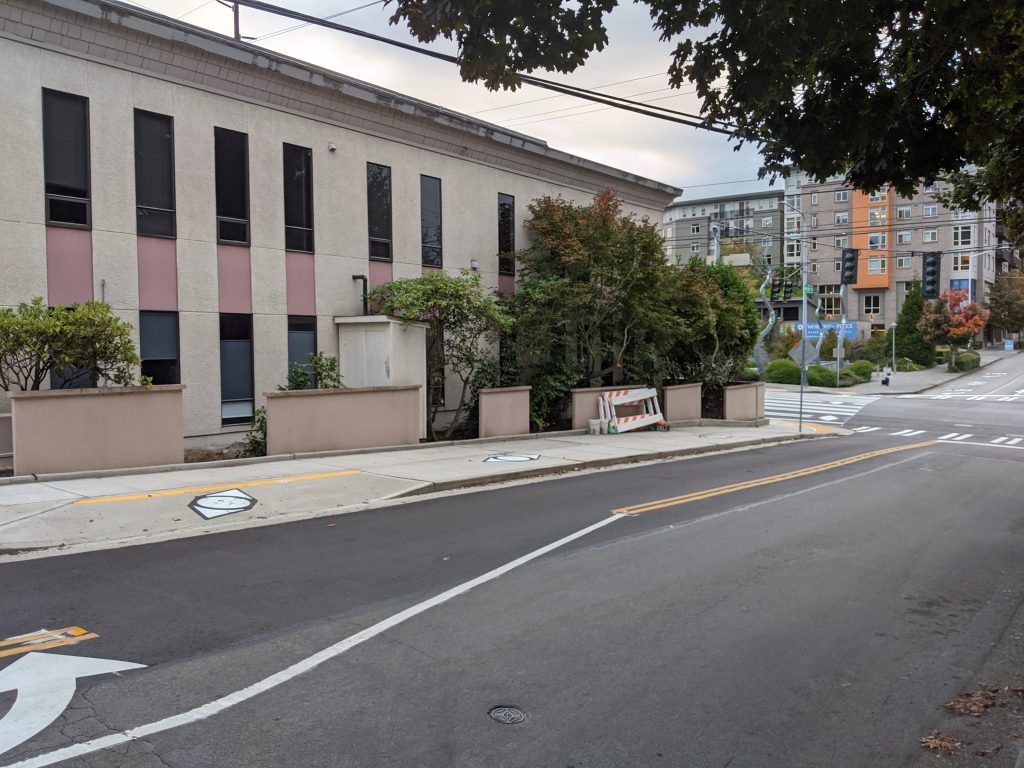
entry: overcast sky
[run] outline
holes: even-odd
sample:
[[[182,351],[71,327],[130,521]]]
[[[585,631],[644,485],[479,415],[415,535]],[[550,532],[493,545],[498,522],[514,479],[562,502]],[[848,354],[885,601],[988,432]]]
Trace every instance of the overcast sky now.
[[[257,38],[254,44],[548,141],[550,146],[685,189],[684,200],[765,189],[769,182],[756,180],[760,157],[751,147],[735,152],[725,136],[602,106],[528,86],[516,92],[490,92],[481,85],[462,83],[456,66],[379,43],[319,27],[305,26],[283,33],[297,22],[245,8],[241,9],[241,34]],[[539,76],[609,93],[693,113],[700,109],[692,87],[669,91],[665,74],[673,44],[659,42],[644,8],[625,1],[609,18],[610,45],[570,76],[537,71]],[[278,4],[321,18],[349,10],[334,21],[399,40],[417,43],[403,26],[388,25],[389,10],[379,2],[360,9],[371,0],[278,0]],[[141,0],[131,3],[227,35],[232,34],[232,11],[215,0]],[[439,40],[430,46],[454,54],[454,44]]]

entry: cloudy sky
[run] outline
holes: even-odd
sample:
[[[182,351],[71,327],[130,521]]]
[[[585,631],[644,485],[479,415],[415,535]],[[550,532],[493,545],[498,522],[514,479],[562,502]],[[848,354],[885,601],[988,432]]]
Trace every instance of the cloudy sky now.
[[[482,86],[463,83],[454,65],[357,37],[242,8],[241,33],[257,45],[545,140],[553,147],[683,188],[685,199],[766,189],[769,182],[756,180],[759,158],[752,148],[736,151],[724,136],[591,103],[528,86],[516,92],[490,92]],[[610,45],[570,76],[537,72],[542,77],[693,113],[700,108],[692,88],[669,90],[665,74],[673,44],[659,42],[644,8],[625,1],[609,18]],[[388,25],[390,10],[369,0],[278,0],[277,4],[321,18],[338,14],[333,21],[395,39],[416,43],[403,26]],[[216,0],[140,0],[131,3],[226,35],[232,33],[232,11]],[[454,44],[440,40],[431,46],[455,54]]]

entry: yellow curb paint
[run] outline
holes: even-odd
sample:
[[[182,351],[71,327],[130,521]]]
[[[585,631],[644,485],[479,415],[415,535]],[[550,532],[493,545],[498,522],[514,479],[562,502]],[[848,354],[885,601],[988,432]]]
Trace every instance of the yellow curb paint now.
[[[8,638],[0,642],[0,658],[72,644],[99,637],[96,633],[91,633],[79,627],[72,627],[64,629],[35,633]],[[54,639],[44,640],[49,637]]]
[[[136,500],[192,494],[198,494],[231,489],[282,484],[348,476],[361,474],[361,470],[347,470],[337,472],[294,476],[256,481],[160,491],[137,494],[81,499],[74,503],[79,504],[94,504],[112,502]]]
[[[642,504],[616,509],[612,512],[628,515],[634,515],[663,508],[681,505],[748,489],[812,475],[869,459],[894,453],[934,445],[937,441],[926,441],[919,443],[897,446],[859,454],[842,459],[789,472],[691,493],[675,497],[652,501]]]
[[[804,422],[803,427],[812,431],[824,433],[833,433],[838,432],[836,428],[825,425],[817,425]],[[799,426],[799,422],[795,421],[779,421],[771,420],[776,424],[790,426]]]

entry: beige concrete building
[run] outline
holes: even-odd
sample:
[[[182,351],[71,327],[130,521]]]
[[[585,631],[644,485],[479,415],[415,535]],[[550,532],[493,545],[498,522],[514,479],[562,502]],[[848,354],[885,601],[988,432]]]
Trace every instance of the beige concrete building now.
[[[668,259],[674,263],[684,263],[695,257],[710,259],[714,251],[715,227],[717,226],[720,245],[723,250],[725,262],[743,266],[753,263],[780,264],[783,250],[783,192],[780,190],[673,202],[666,210],[662,220]]]
[[[11,306],[39,295],[52,305],[103,299],[135,327],[146,373],[160,383],[185,383],[185,429],[194,442],[229,443],[248,427],[263,395],[285,382],[289,363],[314,349],[339,354],[337,319],[363,314],[363,275],[371,287],[390,279],[417,276],[431,269],[477,269],[491,289],[514,290],[515,259],[501,254],[524,246],[528,202],[545,194],[583,202],[610,186],[632,212],[658,220],[678,189],[555,150],[544,142],[140,9],[108,0],[8,0],[0,8],[0,267],[0,306]],[[357,362],[340,356],[342,372]]]

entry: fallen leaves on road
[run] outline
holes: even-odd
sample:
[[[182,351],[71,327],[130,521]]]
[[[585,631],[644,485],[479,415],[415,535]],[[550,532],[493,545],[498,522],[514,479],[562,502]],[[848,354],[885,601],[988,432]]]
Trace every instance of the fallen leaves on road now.
[[[1024,732],[1018,732],[1020,733],[1015,733],[1011,735],[1012,738],[1020,740],[1024,740]]]
[[[996,701],[995,693],[987,690],[977,691],[977,692],[961,694],[955,699],[944,704],[945,709],[951,713],[979,717],[987,710],[995,705]]]
[[[934,731],[920,739],[920,743],[923,748],[947,755],[953,755],[962,743],[958,741],[937,731]]]

